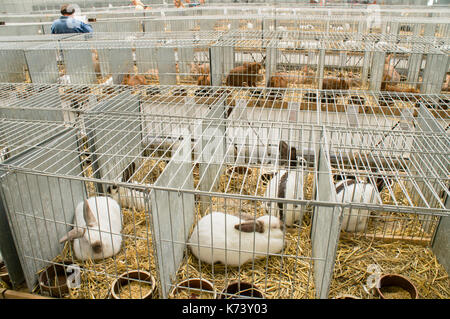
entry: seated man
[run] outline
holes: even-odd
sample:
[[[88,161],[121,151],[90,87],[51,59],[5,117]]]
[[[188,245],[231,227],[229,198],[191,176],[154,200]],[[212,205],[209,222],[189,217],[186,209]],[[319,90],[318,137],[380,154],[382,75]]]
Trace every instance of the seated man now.
[[[75,9],[73,5],[65,4],[61,8],[61,12],[62,16],[58,19],[53,22],[51,28],[51,34],[72,33],[88,33],[93,32],[92,26],[74,18]]]

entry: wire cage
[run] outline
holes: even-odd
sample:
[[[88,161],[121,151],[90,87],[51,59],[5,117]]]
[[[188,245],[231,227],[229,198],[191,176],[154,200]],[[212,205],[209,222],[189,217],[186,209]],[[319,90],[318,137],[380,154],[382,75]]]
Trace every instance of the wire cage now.
[[[5,66],[4,77],[25,77],[26,81],[38,83],[76,83],[93,84],[97,83],[116,84],[171,84],[227,85],[232,86],[335,89],[366,89],[398,92],[435,93],[448,90],[448,53],[446,40],[438,41],[433,37],[371,35],[342,33],[330,37],[328,33],[312,32],[265,32],[257,31],[247,32],[231,31],[227,32],[200,32],[193,35],[186,32],[176,32],[169,38],[163,33],[148,34],[144,33],[125,33],[112,36],[107,34],[75,36],[56,42],[25,44],[4,44],[2,54],[10,57]]]
[[[364,89],[401,92],[436,93],[446,89],[446,74],[448,63],[448,55],[432,43],[430,38],[426,39],[398,38],[392,41],[382,41],[382,37],[369,37],[362,34],[334,36],[324,33],[298,33],[296,38],[288,33],[275,33],[276,38],[270,38],[263,33],[257,38],[243,38],[237,34],[226,35],[211,48],[212,85],[219,85],[259,87],[287,87],[329,89]]]
[[[155,278],[157,288],[152,291],[142,277],[125,276],[125,281],[134,282],[112,291],[122,298],[141,298],[148,292],[159,298],[212,297],[205,285],[181,288],[186,279],[206,279],[222,298],[327,298],[350,287],[335,287],[340,265],[345,263],[338,248],[349,237],[381,242],[391,240],[429,245],[439,232],[439,223],[448,216],[448,133],[448,101],[431,108],[442,95],[425,95],[386,93],[383,98],[393,98],[389,108],[372,99],[379,94],[352,90],[367,102],[367,108],[355,103],[357,113],[337,108],[322,109],[322,100],[317,98],[314,118],[301,109],[303,95],[314,92],[318,98],[324,91],[283,89],[288,107],[265,103],[264,97],[257,103],[250,103],[251,88],[209,87],[209,96],[196,96],[196,86],[46,85],[47,90],[41,90],[42,85],[28,84],[27,97],[15,97],[23,88],[23,84],[1,84],[15,89],[5,99],[22,99],[23,103],[6,103],[1,107],[2,145],[6,144],[11,155],[0,164],[0,177],[2,206],[10,221],[12,237],[29,290],[48,295],[38,276],[52,279],[51,267],[61,266],[65,269],[54,283],[70,278],[75,286],[59,288],[50,294],[71,298],[105,298],[112,295],[111,287],[125,271],[147,271]],[[374,187],[380,177],[387,185],[381,194],[376,193],[383,201],[366,203],[353,199],[345,202],[339,201],[333,176],[353,177]],[[233,228],[223,247],[220,242],[195,241],[195,235],[207,229],[209,234],[222,233],[225,224]],[[346,215],[351,222],[356,211],[361,219],[368,217],[367,227],[360,231],[340,230]],[[94,240],[89,250],[77,250],[77,238],[85,227],[86,241],[100,233],[100,244]],[[68,95],[79,105],[50,99],[48,94]],[[52,118],[52,113],[74,112],[74,118]],[[41,135],[26,139],[26,132],[45,128]],[[21,108],[34,113],[34,118],[21,118]],[[236,281],[242,285],[239,290],[224,289]],[[225,254],[220,263],[207,253]],[[444,288],[439,296],[448,298],[450,292]],[[114,199],[120,206],[118,215],[114,203],[105,198]],[[213,225],[212,215],[223,221]],[[340,97],[342,91],[326,91]],[[285,227],[280,227],[277,217],[283,219]],[[440,285],[446,277],[439,275],[437,281]],[[65,236],[73,240],[60,243]],[[95,198],[86,204],[85,198]]]

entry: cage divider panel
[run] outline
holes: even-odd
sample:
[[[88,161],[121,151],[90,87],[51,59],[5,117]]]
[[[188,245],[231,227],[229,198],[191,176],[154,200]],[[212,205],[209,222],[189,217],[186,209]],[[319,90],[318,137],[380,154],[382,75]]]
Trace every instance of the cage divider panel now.
[[[213,46],[209,48],[210,62],[210,77],[212,86],[222,86],[222,77],[226,76],[224,68],[229,61],[225,61],[225,56],[224,47]]]
[[[0,74],[0,82],[5,82],[20,83],[24,82],[26,78],[25,74],[25,70],[27,63],[25,57],[24,51],[19,49],[5,49],[0,49],[0,68],[2,71]]]
[[[369,79],[369,75],[370,65],[372,53],[368,48],[368,42],[365,42],[364,45],[365,49],[364,54],[362,71],[361,76],[362,86],[366,86],[368,83]]]
[[[135,116],[140,113],[140,106],[138,96],[132,94],[127,90],[116,96],[103,101],[88,111],[85,115],[85,122],[90,152],[94,158],[93,161],[98,165],[100,178],[106,180],[115,180],[130,163],[130,161],[141,154],[142,128],[142,120],[140,116]],[[130,115],[105,116],[107,114],[114,114],[115,112],[122,113],[129,113]]]
[[[434,235],[431,248],[436,257],[438,261],[445,269],[450,274],[450,216],[441,216],[436,229]],[[445,207],[447,211],[450,210],[450,196],[446,196]]]
[[[22,162],[18,165],[24,168],[40,171],[42,167],[46,167],[45,172],[41,174],[28,173],[19,170],[8,173],[1,178],[1,184],[4,204],[7,210],[14,237],[16,247],[29,291],[33,290],[38,281],[38,272],[54,259],[62,250],[65,244],[59,244],[59,239],[71,229],[76,205],[86,197],[86,189],[83,181],[72,179],[64,175],[75,175],[80,176],[82,172],[79,156],[75,130],[71,129],[36,148],[31,149],[18,155],[11,159],[7,163],[14,166],[16,162]],[[47,162],[49,158],[59,158],[49,166]],[[45,175],[46,173],[59,175],[58,177]]]
[[[182,47],[178,47],[177,51],[178,59],[178,64],[179,68],[180,76],[186,79],[188,79],[192,76],[190,75],[191,71],[191,63],[197,63],[199,62],[194,62],[194,55],[195,57],[194,48],[194,42],[192,39],[191,41],[187,41],[187,45]]]
[[[324,71],[325,61],[325,49],[320,49],[319,52],[319,56],[317,68],[316,73],[317,78],[318,82],[318,89],[321,90],[323,86]],[[318,106],[318,110],[320,109]]]
[[[380,90],[382,81],[385,61],[386,56],[385,52],[379,51],[374,51],[372,54],[372,63],[370,71],[370,80],[369,89],[372,90],[376,91]]]
[[[158,47],[157,52],[157,65],[158,71],[159,81],[161,85],[177,85],[177,77],[175,56],[175,52],[173,47]]]
[[[59,56],[59,52],[56,50],[43,50],[33,49],[31,50],[25,50],[25,54],[27,62],[30,78],[33,83],[57,83],[59,77],[59,73],[57,65],[57,53]]]
[[[412,187],[413,193],[417,193],[414,199],[417,205],[421,207],[427,207],[442,208],[436,196],[443,196],[441,194],[448,185],[442,185],[443,181],[448,178],[449,167],[449,157],[448,152],[450,149],[450,144],[445,131],[436,121],[434,117],[425,106],[421,104],[418,111],[416,122],[421,131],[426,134],[415,135],[412,144],[413,150],[424,150],[421,152],[411,152],[411,160],[414,165],[411,169],[417,178],[413,179],[416,185],[421,194],[420,194]],[[426,232],[432,231],[435,225],[437,216],[426,215],[421,218],[422,229]],[[409,184],[409,189],[413,186]],[[434,182],[433,183],[433,179],[438,179]]]
[[[433,37],[435,36],[435,32],[436,30],[437,24],[433,23],[428,23],[424,25],[424,32],[423,36],[427,37],[428,36]]]
[[[70,83],[79,84],[96,84],[96,77],[91,49],[80,49],[63,49],[64,62],[66,69],[66,73],[70,78]]]
[[[418,23],[413,23],[415,24],[409,24],[412,25],[413,35],[415,36],[419,36],[420,34],[420,32],[422,28],[422,24]]]
[[[346,110],[342,115],[346,117],[346,121],[348,126],[351,127],[356,128],[360,126],[359,121],[359,110],[360,106],[358,105],[350,104],[346,106]]]
[[[132,73],[133,75],[133,67],[134,63],[133,58],[131,47],[129,45],[129,41],[124,41],[124,47],[106,48],[97,49],[98,51],[100,65],[102,70],[102,74],[112,74],[113,82],[115,84],[121,84],[125,74]],[[105,70],[102,68],[106,66]]]
[[[337,206],[325,206],[319,205],[314,207],[311,234],[312,256],[314,259],[314,279],[316,294],[316,298],[323,299],[328,298],[329,289],[333,275],[337,247],[339,239],[341,225],[343,216],[341,207]],[[317,178],[318,184],[316,188],[316,200],[324,202],[337,202],[335,189],[332,177],[327,139],[325,134],[323,134],[322,142],[316,145],[316,156]],[[317,150],[318,146],[321,149]]]
[[[29,97],[22,98],[18,97],[10,102],[9,104],[4,105],[0,105],[0,117],[4,118],[22,120],[58,121],[62,122],[64,121],[65,113],[69,112],[62,109],[62,105],[59,92],[57,86],[48,86],[47,88],[43,87],[46,90],[39,93],[35,92],[31,93]],[[37,89],[34,85],[33,89]]]
[[[445,76],[447,69],[446,67],[449,59],[448,55],[429,53],[428,52],[427,56],[425,68],[420,92],[423,94],[438,94],[441,92],[442,84],[442,80]]]
[[[183,192],[183,190],[194,190],[194,184],[192,171],[191,149],[191,136],[185,135],[182,142],[172,158],[154,185],[156,186],[174,188],[179,190],[165,190],[153,189],[150,194],[152,211],[152,215],[151,213],[153,242],[155,248],[159,280],[161,284],[161,289],[160,293],[162,298],[167,298],[172,285],[175,280],[176,274],[182,262],[190,229],[194,222],[195,210],[195,201],[194,194]]]
[[[141,47],[137,46],[135,51],[136,57],[136,65],[138,69],[138,73],[142,74],[143,73],[148,73],[148,71],[152,69],[157,70],[158,68],[157,51],[158,49],[154,47],[147,47],[149,48]]]
[[[345,51],[339,51],[339,61],[338,66],[341,70],[346,67],[347,63],[347,52]],[[355,64],[350,64],[353,65]]]
[[[409,56],[407,68],[407,82],[408,82],[414,85],[414,87],[417,87],[417,83],[419,82],[419,76],[422,65],[423,58],[423,54],[419,53],[413,53],[409,55]]]
[[[231,114],[232,128],[228,129],[228,133],[227,135],[231,138],[230,143],[235,145],[232,147],[236,147],[236,153],[235,164],[244,164],[246,161],[246,145],[248,145],[248,138],[247,134],[242,134],[242,126],[239,121],[248,120],[247,106],[248,100],[244,99],[237,99],[236,104]],[[233,119],[240,120],[235,122],[234,123]]]
[[[224,120],[226,108],[223,99],[216,104],[212,105],[210,112],[205,117],[202,121],[202,133],[200,141],[202,146],[201,157],[199,164],[199,189],[203,191],[217,191],[220,180],[220,176],[226,168],[221,164],[224,160],[226,152],[226,137],[225,139],[226,126]],[[200,209],[203,214],[210,205],[211,197],[202,195],[200,197]]]
[[[4,202],[4,192],[0,186],[0,249],[3,260],[8,271],[8,273],[13,289],[17,289],[19,284],[21,284],[25,279],[18,253],[16,248],[15,243],[14,237],[11,229],[12,225],[10,223],[8,219],[7,212]],[[0,185],[6,173],[0,170]]]
[[[389,34],[392,35],[398,35],[399,31],[399,22],[390,22],[389,26],[390,26],[389,30]]]
[[[278,51],[276,47],[268,47],[266,50],[265,70],[266,72],[265,77],[266,75],[266,86],[269,85],[270,79],[271,76],[277,72],[278,52],[276,51]]]

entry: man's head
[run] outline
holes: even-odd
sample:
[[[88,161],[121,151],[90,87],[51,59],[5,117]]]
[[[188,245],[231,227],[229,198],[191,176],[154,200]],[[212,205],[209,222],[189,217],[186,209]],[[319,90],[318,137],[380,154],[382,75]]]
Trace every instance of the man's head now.
[[[74,14],[75,12],[75,7],[73,5],[69,4],[63,4],[61,7],[61,14],[64,16],[70,16]]]

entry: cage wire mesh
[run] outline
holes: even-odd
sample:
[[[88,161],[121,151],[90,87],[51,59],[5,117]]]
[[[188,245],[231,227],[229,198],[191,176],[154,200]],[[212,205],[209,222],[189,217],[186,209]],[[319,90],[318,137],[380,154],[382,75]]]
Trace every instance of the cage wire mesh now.
[[[82,37],[71,37],[57,42],[22,44],[4,44],[4,49],[0,51],[4,56],[5,70],[2,75],[7,80],[15,82],[22,80],[37,83],[79,83],[92,84],[96,83],[113,84],[166,84],[229,85],[233,86],[335,89],[365,89],[400,92],[425,93],[447,92],[449,84],[447,71],[448,59],[446,40],[438,41],[432,37],[370,35],[345,33],[334,36],[318,32],[232,32],[201,32],[194,35],[183,32],[176,32],[171,39],[159,33],[148,36],[144,33],[124,33],[114,39],[104,34],[94,35],[94,39]],[[283,97],[274,95],[277,100]],[[257,95],[261,89],[255,89]]]
[[[448,18],[437,16],[407,17],[375,15],[348,16],[342,15],[337,12],[330,12],[324,15],[302,14],[300,20],[298,15],[282,15],[262,13],[258,14],[245,12],[232,15],[228,14],[204,14],[200,16],[178,15],[152,15],[148,13],[143,16],[130,17],[126,15],[116,15],[90,18],[89,22],[97,32],[145,32],[164,31],[168,32],[185,31],[225,31],[235,29],[243,30],[290,31],[309,31],[333,33],[351,32],[370,33],[386,33],[404,35],[433,36],[444,38],[448,37]],[[31,22],[6,22],[0,28],[0,35],[51,34],[51,21]]]
[[[79,266],[79,288],[60,287],[51,294],[72,298],[104,298],[118,294],[122,298],[141,298],[148,295],[163,298],[214,297],[205,284],[183,284],[184,279],[206,279],[221,298],[240,296],[246,298],[324,298],[349,289],[348,285],[337,286],[349,256],[341,257],[340,245],[352,240],[384,242],[388,240],[430,245],[439,219],[448,215],[445,199],[448,194],[448,102],[443,95],[422,95],[391,92],[382,94],[360,91],[326,91],[336,101],[324,103],[320,97],[325,91],[312,90],[278,89],[288,101],[285,106],[274,103],[262,95],[255,99],[252,88],[210,87],[209,96],[198,96],[196,86],[135,86],[2,84],[1,125],[1,142],[8,155],[1,164],[2,199],[12,223],[14,238],[30,290],[48,295],[38,276],[54,285],[68,276],[67,264]],[[75,235],[72,242],[58,243],[68,230],[83,228],[89,218],[83,207],[89,207],[100,226],[91,226],[85,241],[100,235],[100,244],[94,240],[84,251],[77,248]],[[210,234],[220,234],[228,226],[232,229],[225,241],[195,242],[195,234],[205,230]],[[364,185],[364,196],[339,201],[339,192],[349,193],[353,185]],[[142,275],[120,279],[119,275],[129,270],[147,271],[155,278],[156,287]],[[352,180],[339,189],[332,179],[338,178]],[[105,198],[114,199],[120,206],[118,223],[114,204]],[[221,290],[236,281],[240,283],[237,290]],[[445,287],[440,293],[426,296],[449,296]],[[381,180],[385,185],[383,191],[374,190]],[[338,107],[337,99],[345,100],[344,107]],[[284,220],[284,227],[277,226],[277,218]],[[326,247],[336,247],[336,257]],[[223,222],[215,225],[211,215]],[[64,270],[56,276],[58,264]],[[361,98],[368,103],[364,108],[360,103]],[[32,138],[26,137],[28,132],[36,132]],[[84,205],[84,198],[95,198]],[[266,213],[273,215],[267,224]],[[315,102],[308,99],[315,92]],[[75,213],[84,216],[74,220]],[[352,223],[361,227],[350,229]]]

